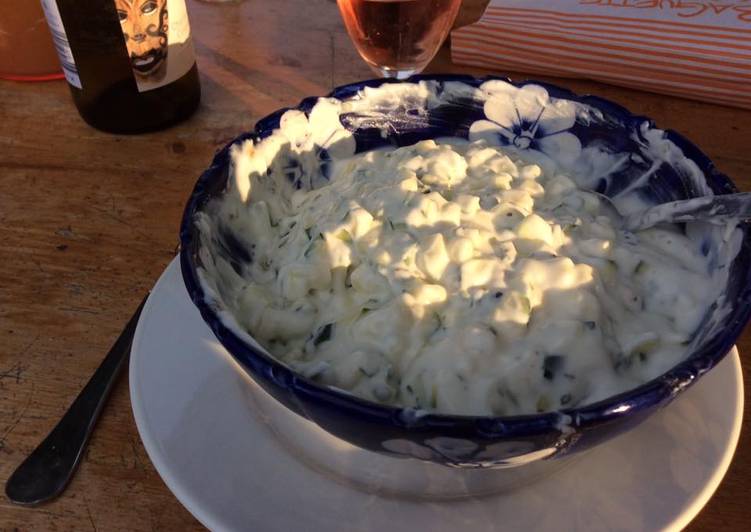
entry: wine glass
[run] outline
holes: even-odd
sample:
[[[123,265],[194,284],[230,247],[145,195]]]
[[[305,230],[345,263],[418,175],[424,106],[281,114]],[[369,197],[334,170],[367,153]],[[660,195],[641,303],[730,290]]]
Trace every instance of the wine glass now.
[[[434,56],[447,36],[459,9],[462,0],[336,0],[349,35],[362,58],[382,77],[404,79],[423,70]]]

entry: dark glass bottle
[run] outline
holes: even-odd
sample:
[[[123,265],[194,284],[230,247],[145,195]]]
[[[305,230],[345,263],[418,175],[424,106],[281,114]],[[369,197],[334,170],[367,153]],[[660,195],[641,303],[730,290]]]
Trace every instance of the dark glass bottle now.
[[[200,100],[200,86],[184,0],[41,0],[77,109],[87,123],[100,130],[116,133],[137,133],[161,129],[189,117],[195,110]]]

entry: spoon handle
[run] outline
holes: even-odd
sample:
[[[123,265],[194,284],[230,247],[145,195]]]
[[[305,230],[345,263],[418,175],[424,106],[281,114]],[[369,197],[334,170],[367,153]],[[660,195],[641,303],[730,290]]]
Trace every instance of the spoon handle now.
[[[624,218],[624,227],[628,230],[646,229],[662,222],[669,222],[673,223],[694,221],[698,220],[707,222],[724,223],[733,219],[742,219],[751,218],[751,193],[746,192],[732,194],[709,196],[690,199],[661,204],[633,214]]]
[[[21,463],[8,480],[5,487],[6,494],[12,502],[23,505],[36,505],[56,497],[65,489],[79,462],[103,406],[129,354],[132,340],[141,311],[147,299],[148,294],[143,300],[100,365],[59,422],[40,445]]]

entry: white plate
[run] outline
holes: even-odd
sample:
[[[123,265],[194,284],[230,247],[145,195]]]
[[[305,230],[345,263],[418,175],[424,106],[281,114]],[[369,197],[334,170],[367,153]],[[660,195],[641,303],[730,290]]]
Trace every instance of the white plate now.
[[[260,411],[262,394],[216,340],[187,296],[177,259],[171,263],[157,283],[145,307],[134,338],[130,364],[130,390],[136,423],[145,447],[155,467],[173,493],[200,522],[214,530],[294,531],[355,531],[474,530],[635,530],[682,529],[701,509],[715,491],[728,468],[739,437],[743,406],[743,387],[738,354],[735,348],[715,369],[673,403],[630,432],[592,450],[570,466],[529,485],[495,495],[448,501],[384,497],[362,491],[340,480],[351,475],[343,470],[337,479],[291,451],[307,447],[306,434],[299,442],[282,441],[268,426],[269,408]],[[355,472],[358,462],[396,460],[351,448],[346,455]]]

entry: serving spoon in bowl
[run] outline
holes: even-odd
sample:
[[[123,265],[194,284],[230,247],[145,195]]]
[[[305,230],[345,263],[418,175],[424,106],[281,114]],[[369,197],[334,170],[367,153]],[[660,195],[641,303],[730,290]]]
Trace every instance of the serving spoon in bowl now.
[[[622,215],[613,202],[611,198],[601,193],[593,192],[596,197],[601,200],[607,211],[620,227],[628,231],[635,231],[647,229],[661,223],[677,223],[695,221],[703,221],[711,223],[722,224],[734,220],[742,220],[751,218],[751,192],[745,192],[722,195],[708,196],[670,202],[657,205],[626,215]]]

